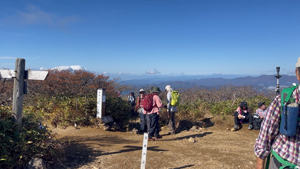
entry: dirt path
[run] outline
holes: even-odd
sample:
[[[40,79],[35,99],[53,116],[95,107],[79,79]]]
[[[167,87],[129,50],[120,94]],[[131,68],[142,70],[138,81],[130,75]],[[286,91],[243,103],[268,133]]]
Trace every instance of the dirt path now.
[[[174,136],[164,134],[168,133],[166,126],[161,131],[163,138],[157,141],[148,142],[147,161],[146,169],[175,169],[192,168],[196,169],[205,168],[227,168],[234,169],[239,168],[246,169],[255,168],[255,157],[253,151],[253,147],[259,131],[249,131],[245,128],[236,132],[232,132],[223,127],[217,126],[213,126],[201,132],[184,131]],[[66,159],[62,159],[62,164],[69,168],[94,169],[98,168],[105,169],[139,169],[141,161],[142,142],[143,136],[124,132],[120,132],[104,131],[100,129],[92,128],[85,128],[77,129],[70,127],[66,129],[54,129],[53,131],[58,134],[57,138],[70,144],[66,149]],[[197,142],[193,143],[188,141],[190,137],[194,138]]]

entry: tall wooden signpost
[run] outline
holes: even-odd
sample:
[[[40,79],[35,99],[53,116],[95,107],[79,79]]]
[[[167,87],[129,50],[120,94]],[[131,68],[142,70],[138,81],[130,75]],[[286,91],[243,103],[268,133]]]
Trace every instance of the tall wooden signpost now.
[[[28,93],[27,92],[27,82],[23,81],[26,79],[31,80],[45,80],[48,74],[48,71],[43,71],[25,70],[25,59],[19,58],[16,61],[15,67],[15,71],[11,70],[0,70],[0,78],[14,78],[13,97],[13,101],[12,110],[15,121],[18,125],[22,125],[22,117],[23,99],[23,95]]]

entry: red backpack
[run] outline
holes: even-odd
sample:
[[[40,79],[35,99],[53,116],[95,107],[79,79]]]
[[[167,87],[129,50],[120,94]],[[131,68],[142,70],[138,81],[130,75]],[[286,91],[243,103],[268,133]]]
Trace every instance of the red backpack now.
[[[151,94],[148,94],[144,96],[143,106],[144,110],[148,111],[148,112],[152,110],[153,106],[153,96],[155,95]]]

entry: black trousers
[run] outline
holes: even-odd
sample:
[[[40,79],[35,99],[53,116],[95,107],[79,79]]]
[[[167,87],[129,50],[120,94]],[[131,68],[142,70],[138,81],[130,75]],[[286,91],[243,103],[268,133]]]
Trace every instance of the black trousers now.
[[[235,125],[238,125],[240,123],[244,123],[242,124],[247,123],[250,125],[253,125],[253,116],[250,114],[249,113],[245,114],[244,113],[245,119],[239,119],[238,116],[239,113],[237,112],[235,112],[234,117],[234,121]]]
[[[149,116],[150,123],[149,138],[152,138],[153,136],[158,137],[159,135],[159,124],[158,126],[159,116],[156,114],[158,113],[155,113],[147,115]]]

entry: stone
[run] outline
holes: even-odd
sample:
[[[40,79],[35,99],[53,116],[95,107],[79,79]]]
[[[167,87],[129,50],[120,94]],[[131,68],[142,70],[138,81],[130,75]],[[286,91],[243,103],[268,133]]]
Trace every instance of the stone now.
[[[188,142],[193,143],[195,143],[196,142],[194,138],[190,137],[188,141]]]
[[[133,134],[138,134],[138,131],[135,127],[132,131]]]
[[[46,169],[46,165],[45,164],[43,161],[43,159],[39,158],[33,158],[33,160],[32,158],[26,168],[27,169]]]
[[[110,130],[110,125],[106,124],[104,124],[103,127],[104,130],[106,131]]]
[[[209,113],[206,113],[204,116],[204,118],[213,118],[213,115]]]
[[[196,131],[198,128],[198,126],[194,126],[188,131]]]

